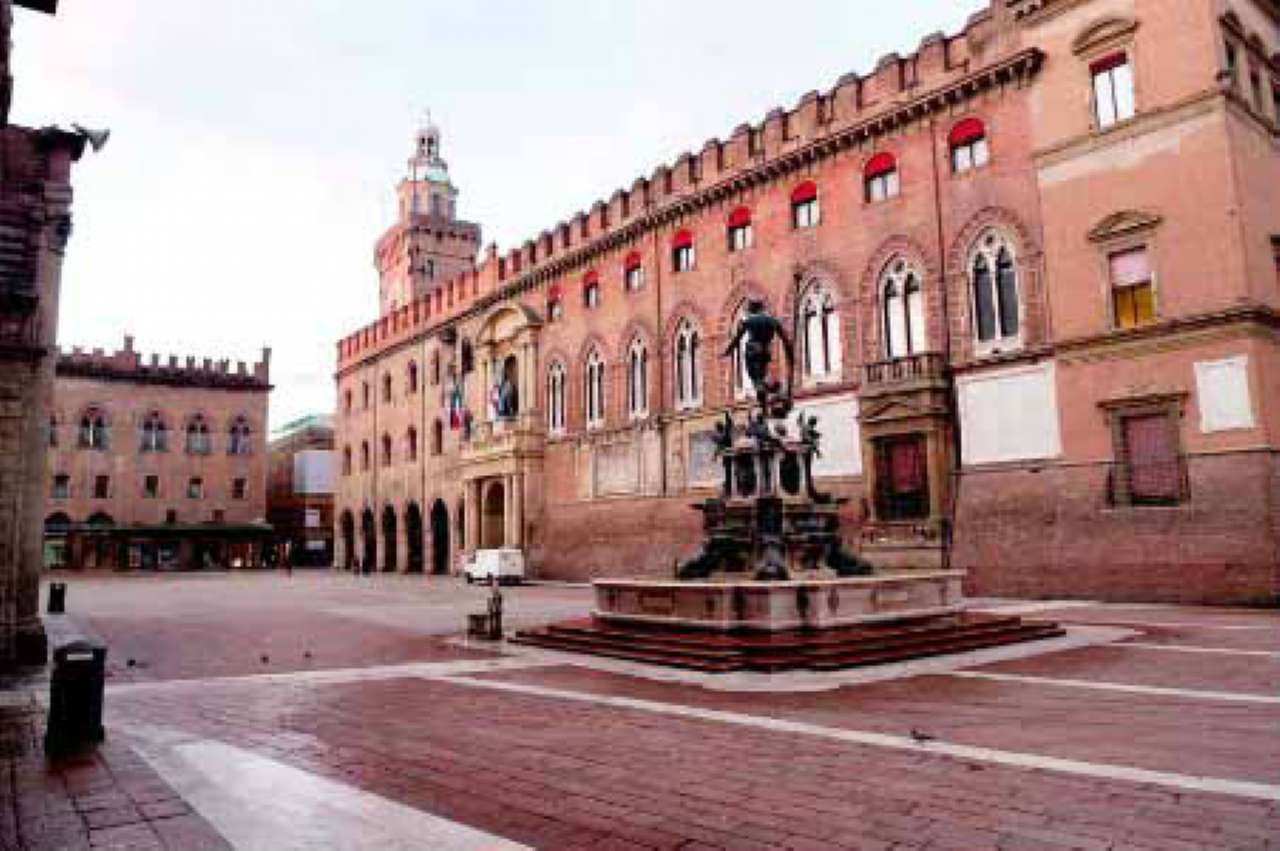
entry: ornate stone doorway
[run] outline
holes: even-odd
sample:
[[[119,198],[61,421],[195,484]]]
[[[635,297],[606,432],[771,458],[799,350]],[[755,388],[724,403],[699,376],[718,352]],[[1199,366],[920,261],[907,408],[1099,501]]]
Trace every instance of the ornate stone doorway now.
[[[485,489],[482,517],[481,549],[496,549],[505,546],[506,496],[502,481],[491,481]]]

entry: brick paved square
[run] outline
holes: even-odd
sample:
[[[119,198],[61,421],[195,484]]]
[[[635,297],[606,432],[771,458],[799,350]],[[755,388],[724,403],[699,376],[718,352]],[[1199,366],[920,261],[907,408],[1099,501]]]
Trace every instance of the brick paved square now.
[[[107,699],[108,758],[70,762],[55,779],[24,767],[14,811],[32,825],[26,848],[86,839],[174,848],[235,847],[292,835],[314,847],[335,847],[346,830],[358,847],[381,847],[407,837],[405,847],[485,847],[507,842],[542,848],[1270,848],[1280,834],[1279,657],[1271,647],[1280,620],[1274,612],[1121,605],[1049,608],[1040,615],[1067,625],[1069,645],[1051,644],[1002,661],[977,656],[927,671],[906,668],[874,682],[785,675],[722,679],[502,645],[466,646],[459,640],[464,613],[483,608],[486,591],[445,580],[295,576],[72,577],[64,630],[90,632],[112,647]],[[590,603],[586,588],[528,586],[507,591],[507,610],[522,627],[582,614]],[[297,834],[295,813],[313,811],[315,832]],[[323,648],[303,665],[286,648]],[[150,664],[121,667],[118,646]]]

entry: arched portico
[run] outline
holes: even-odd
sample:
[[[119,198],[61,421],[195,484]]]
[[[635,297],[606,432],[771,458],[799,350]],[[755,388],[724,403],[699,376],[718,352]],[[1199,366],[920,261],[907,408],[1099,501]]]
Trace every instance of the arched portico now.
[[[393,572],[397,569],[398,559],[398,550],[396,537],[397,531],[397,520],[394,508],[388,505],[384,507],[382,518],[382,553],[383,557],[381,568],[384,572]]]
[[[484,494],[480,546],[484,549],[497,549],[506,546],[506,495],[502,481],[495,480],[488,483]]]
[[[450,550],[450,526],[449,511],[443,500],[437,499],[432,507],[430,515],[432,550],[432,573],[438,575],[444,575],[449,573]]]
[[[339,523],[339,540],[342,550],[340,564],[343,570],[353,570],[356,555],[355,526],[354,518],[350,510],[342,511]]]
[[[361,525],[362,551],[360,569],[365,572],[372,572],[376,567],[377,545],[376,523],[372,509],[366,508],[362,514]]]
[[[406,569],[407,573],[422,573],[424,569],[424,536],[422,513],[420,508],[416,502],[411,502],[405,510]]]

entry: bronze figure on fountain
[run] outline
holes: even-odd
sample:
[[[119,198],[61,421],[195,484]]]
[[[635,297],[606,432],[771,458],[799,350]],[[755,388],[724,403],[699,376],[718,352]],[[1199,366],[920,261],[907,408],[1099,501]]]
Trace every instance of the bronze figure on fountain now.
[[[752,299],[722,357],[730,357],[741,345],[742,365],[755,390],[756,406],[748,413],[746,427],[740,430],[728,411],[715,427],[716,452],[724,466],[721,494],[694,507],[703,512],[705,538],[702,553],[679,567],[679,579],[707,579],[716,574],[750,574],[758,581],[790,580],[793,574],[855,576],[870,574],[872,566],[844,550],[839,537],[838,500],[817,491],[812,474],[813,459],[820,454],[817,418],[799,414],[794,438],[788,432],[785,419],[793,409],[794,348],[782,323],[766,311],[763,301]],[[775,341],[780,344],[788,360],[786,385],[769,375]]]

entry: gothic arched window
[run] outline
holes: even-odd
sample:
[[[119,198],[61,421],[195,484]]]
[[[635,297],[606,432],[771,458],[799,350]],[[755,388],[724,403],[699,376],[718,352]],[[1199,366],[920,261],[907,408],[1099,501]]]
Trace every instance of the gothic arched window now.
[[[924,296],[920,273],[904,259],[898,258],[889,264],[881,279],[882,323],[884,339],[884,353],[887,358],[894,359],[924,352],[927,347]]]
[[[992,230],[980,237],[973,251],[970,266],[976,336],[980,344],[1019,344],[1021,314],[1018,278],[1014,254],[1007,240]]]
[[[832,293],[825,287],[816,283],[808,289],[801,301],[801,354],[805,377],[817,380],[840,377],[842,364],[842,345],[839,316]]]
[[[229,429],[228,454],[235,455],[245,455],[250,454],[251,448],[250,436],[251,432],[248,424],[244,417],[236,417]]]
[[[186,431],[186,453],[191,454],[208,454],[211,448],[210,435],[208,424],[203,415],[197,414],[187,420]]]
[[[700,370],[700,350],[701,342],[698,330],[689,320],[683,320],[678,327],[675,340],[675,391],[677,407],[684,409],[695,408],[701,404],[702,394],[702,378]]]
[[[167,452],[168,436],[167,427],[161,414],[157,411],[152,411],[147,416],[142,425],[140,447],[140,452]]]
[[[647,347],[641,339],[635,339],[628,349],[628,412],[631,418],[640,418],[648,414],[648,354]]]
[[[370,464],[370,449],[368,441],[362,441],[361,448],[361,471],[368,471]]]
[[[108,448],[109,440],[109,433],[105,414],[101,408],[91,407],[85,411],[81,418],[79,436],[79,444],[81,448],[101,450]]]
[[[419,371],[416,361],[410,361],[407,368],[407,393],[412,394],[417,393],[419,388]]]
[[[418,451],[418,434],[415,427],[411,426],[407,429],[406,438],[406,456],[408,461],[412,463],[417,461]]]
[[[605,421],[605,363],[598,351],[594,350],[587,357],[584,386],[585,416],[587,428],[599,428],[603,426]]]
[[[381,462],[382,466],[387,467],[391,466],[392,462],[392,451],[393,447],[391,435],[384,433],[381,439]]]
[[[559,433],[564,431],[566,423],[565,410],[566,385],[565,384],[566,374],[564,366],[557,362],[552,364],[548,371],[547,391],[548,427],[552,433]]]
[[[755,386],[747,372],[745,356],[745,350],[747,342],[745,334],[732,353],[732,375],[734,395],[737,399],[749,398],[755,391]],[[735,333],[746,314],[746,306],[745,302],[734,315],[730,333]]]

